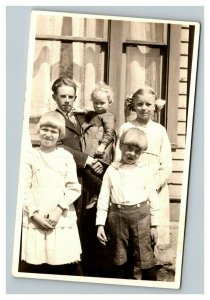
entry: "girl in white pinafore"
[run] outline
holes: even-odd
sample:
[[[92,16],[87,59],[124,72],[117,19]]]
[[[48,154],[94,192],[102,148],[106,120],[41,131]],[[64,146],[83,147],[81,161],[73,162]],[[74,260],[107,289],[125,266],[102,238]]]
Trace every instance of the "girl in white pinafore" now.
[[[80,261],[81,247],[77,224],[77,220],[76,213],[73,202],[80,196],[81,188],[77,178],[76,165],[72,155],[67,151],[56,146],[58,139],[64,137],[65,133],[65,122],[63,116],[56,112],[48,112],[41,117],[38,127],[38,129],[41,146],[30,151],[26,164],[25,188],[23,212],[22,244],[21,259],[26,263],[28,272],[33,272],[38,265],[40,270],[35,272],[60,274],[65,275],[79,275],[74,272],[77,268],[69,268],[74,262],[74,265]]]
[[[156,187],[159,196],[160,206],[158,233],[158,244],[164,245],[170,243],[169,234],[169,221],[170,217],[169,204],[169,194],[167,182],[172,171],[172,162],[171,145],[166,130],[162,125],[151,120],[151,117],[155,109],[156,99],[156,95],[153,89],[149,87],[145,87],[136,91],[130,99],[130,108],[136,111],[137,116],[135,120],[122,124],[119,130],[119,137],[127,130],[132,127],[136,127],[142,130],[146,133],[148,141],[148,148],[140,157],[140,161],[147,163],[154,175],[154,180],[156,183]],[[119,160],[121,156],[118,143],[117,143],[115,156],[115,160]]]

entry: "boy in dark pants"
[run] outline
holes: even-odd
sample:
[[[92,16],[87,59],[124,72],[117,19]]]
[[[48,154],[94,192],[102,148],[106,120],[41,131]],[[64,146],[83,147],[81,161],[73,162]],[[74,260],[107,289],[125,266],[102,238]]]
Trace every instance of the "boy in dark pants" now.
[[[130,259],[129,264],[132,268],[130,278],[141,280],[156,280],[155,266],[156,262],[152,246],[157,243],[158,236],[157,231],[159,206],[157,193],[153,183],[153,179],[146,164],[138,164],[138,160],[142,152],[147,149],[147,141],[146,134],[142,131],[136,128],[131,128],[121,136],[120,143],[120,147],[122,154],[121,161],[112,163],[108,168],[104,176],[101,191],[98,199],[97,210],[96,225],[98,226],[97,237],[102,244],[106,245],[108,240],[104,227],[107,220],[108,229],[113,250],[114,277],[119,278],[128,278],[128,259]]]

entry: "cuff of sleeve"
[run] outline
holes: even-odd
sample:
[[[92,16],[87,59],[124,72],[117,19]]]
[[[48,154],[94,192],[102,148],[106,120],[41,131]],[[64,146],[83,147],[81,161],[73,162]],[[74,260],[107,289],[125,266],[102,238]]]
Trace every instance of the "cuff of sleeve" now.
[[[64,204],[64,200],[63,202],[59,202],[57,206],[63,210],[63,211],[69,208],[68,207],[68,206],[65,202]]]
[[[105,226],[106,219],[107,217],[107,213],[106,215],[102,213],[97,213],[96,220],[96,226],[100,225]]]
[[[39,210],[35,210],[35,211],[29,213],[29,218],[33,217],[36,213],[39,213]]]
[[[156,217],[152,217],[151,215],[151,226],[158,226],[159,224],[159,219]]]
[[[40,211],[36,208],[38,207],[32,206],[34,207],[30,207],[28,210],[28,217],[31,218],[32,217],[34,213],[38,212]]]
[[[109,143],[109,141],[104,140],[100,140],[100,146],[101,144],[104,145],[105,149],[108,145]]]
[[[86,162],[85,161],[85,166],[88,165],[92,165],[92,164],[94,160],[94,158],[90,156],[88,156]]]

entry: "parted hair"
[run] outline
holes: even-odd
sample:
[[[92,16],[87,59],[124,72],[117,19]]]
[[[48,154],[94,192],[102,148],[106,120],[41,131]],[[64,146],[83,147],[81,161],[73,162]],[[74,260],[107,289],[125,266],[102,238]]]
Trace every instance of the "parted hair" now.
[[[142,151],[146,151],[148,144],[147,137],[145,132],[137,128],[133,127],[124,132],[120,138],[120,147],[123,145],[131,145],[138,146]]]
[[[157,97],[156,93],[153,88],[149,86],[144,86],[146,87],[139,88],[133,95],[133,99],[138,95],[146,95],[144,94],[154,95],[156,100],[157,98]]]
[[[77,86],[77,85],[75,81],[69,77],[67,76],[62,76],[60,77],[56,80],[54,82],[52,86],[52,90],[54,94],[56,94],[59,87],[64,86],[62,85],[66,85],[74,88],[76,94]]]
[[[157,96],[156,93],[152,87],[148,86],[144,86],[144,87],[139,88],[137,91],[126,97],[125,102],[125,107],[126,107],[131,110],[134,111],[135,111],[134,107],[134,103],[135,99],[138,95],[154,95],[155,100],[157,100]]]
[[[51,111],[42,115],[40,119],[38,124],[37,125],[37,133],[39,133],[41,127],[48,126],[53,128],[57,128],[59,131],[59,138],[62,139],[64,138],[66,133],[65,128],[65,120],[63,116],[59,113],[55,111]]]
[[[101,93],[105,93],[107,97],[108,101],[110,104],[114,101],[112,88],[108,85],[101,81],[101,82],[98,83],[95,87],[91,94],[91,100],[96,99],[100,96]]]

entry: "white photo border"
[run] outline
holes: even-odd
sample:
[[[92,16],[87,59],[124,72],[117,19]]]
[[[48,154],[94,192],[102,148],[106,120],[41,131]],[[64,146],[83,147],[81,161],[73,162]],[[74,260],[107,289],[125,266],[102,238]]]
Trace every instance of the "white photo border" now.
[[[114,282],[112,278],[110,283],[110,279],[106,280],[97,278],[92,279],[85,278],[84,281],[80,279],[78,281],[78,277],[71,277],[69,280],[62,276],[50,275],[49,279],[63,280],[72,281],[86,282],[103,283],[123,285],[141,286],[169,288],[179,288],[179,279],[175,281],[175,284],[168,283],[164,282],[165,283],[158,282],[158,284],[149,282],[143,282],[143,284],[136,284],[127,281],[122,280]],[[186,148],[190,147],[187,156],[185,160],[187,171],[185,174],[185,181],[186,185],[182,184],[187,188],[183,190],[182,198],[187,198],[187,189],[189,176],[190,158],[190,149],[192,134],[193,111],[194,101],[191,96],[191,100],[190,111],[188,121],[188,128],[187,143]],[[26,275],[22,274],[21,276],[14,271],[13,274],[19,277],[36,278],[42,279],[42,278],[46,279],[46,275],[38,275],[38,278],[35,274],[31,275],[27,273]],[[191,82],[193,82],[191,93],[194,94],[195,90],[196,74],[192,73],[195,76],[192,76]],[[18,217],[16,218],[18,221],[20,214],[21,208],[17,205],[17,213]],[[183,207],[180,209],[185,211],[186,207],[186,201],[181,201]],[[181,23],[185,23],[185,21],[165,21],[168,23],[174,22]],[[198,61],[194,58],[194,67],[195,69]],[[33,49],[33,43],[29,42],[29,48]],[[197,58],[198,47],[194,52],[194,54]],[[189,23],[193,25],[198,26],[198,23],[191,22]],[[29,65],[28,74],[31,74],[30,63]],[[184,226],[181,235],[184,236]],[[180,264],[180,271],[181,269],[181,261],[176,263]],[[28,109],[25,103],[25,112]],[[185,216],[183,216],[183,222],[185,222]],[[154,22],[159,22],[156,18]],[[123,16],[122,18],[124,21],[125,19]],[[107,18],[104,15],[103,18]],[[140,18],[136,19],[140,21]],[[19,236],[19,233],[15,235]],[[110,15],[108,18],[111,19]],[[28,91],[26,89],[26,94]],[[181,248],[184,246],[182,244]],[[159,21],[162,23],[162,20]],[[120,17],[116,17],[120,19]],[[20,227],[19,225],[16,227]],[[24,130],[24,124],[23,127]],[[87,15],[90,16],[92,15]],[[198,40],[198,35],[197,38]],[[30,49],[29,52],[30,54]],[[181,278],[181,273],[180,276]]]

